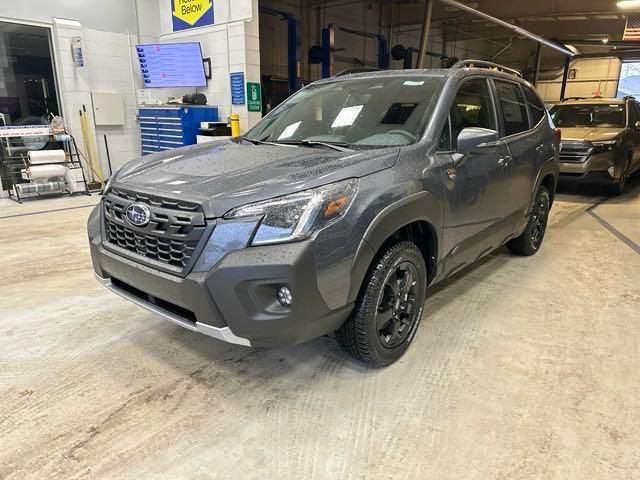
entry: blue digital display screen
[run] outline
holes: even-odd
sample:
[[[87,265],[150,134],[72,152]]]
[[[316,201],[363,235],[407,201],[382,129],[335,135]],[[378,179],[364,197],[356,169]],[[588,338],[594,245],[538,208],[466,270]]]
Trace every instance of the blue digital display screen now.
[[[136,45],[142,79],[146,88],[191,87],[203,87],[207,85],[200,43],[195,42],[187,43],[157,44]]]

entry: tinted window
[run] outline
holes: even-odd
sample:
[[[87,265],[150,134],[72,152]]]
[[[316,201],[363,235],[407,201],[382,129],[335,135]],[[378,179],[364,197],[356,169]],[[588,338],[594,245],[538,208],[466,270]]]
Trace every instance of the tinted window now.
[[[556,126],[561,128],[584,127],[609,128],[624,128],[626,123],[625,105],[620,103],[616,104],[562,104],[554,106],[550,113]]]
[[[439,139],[438,147],[438,151],[444,152],[452,150],[451,141],[451,135],[450,122],[448,118]]]
[[[499,81],[495,81],[503,117],[504,121],[505,135],[508,136],[523,132],[529,129],[529,124],[526,105],[519,86],[520,85],[512,83]]]
[[[545,117],[546,113],[546,108],[537,95],[532,89],[525,87],[524,90],[525,94],[529,107],[532,118],[532,124],[536,125]]]
[[[464,128],[475,127],[496,130],[495,117],[492,105],[492,101],[487,81],[483,79],[474,79],[464,83],[459,90],[455,98],[450,117],[452,134],[452,142],[455,144],[460,133]]]

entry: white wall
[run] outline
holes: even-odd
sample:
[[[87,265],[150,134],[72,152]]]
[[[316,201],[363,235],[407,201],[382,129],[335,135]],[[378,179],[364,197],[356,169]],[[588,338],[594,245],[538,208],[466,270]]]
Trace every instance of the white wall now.
[[[96,134],[101,164],[104,174],[108,173],[103,135],[107,134],[113,166],[115,168],[140,155],[139,134],[136,122],[134,90],[136,81],[132,75],[129,42],[136,43],[140,33],[156,40],[159,34],[159,17],[157,13],[157,0],[114,0],[90,2],[83,0],[32,0],[21,2],[12,2],[1,0],[0,5],[0,20],[22,22],[33,22],[53,27],[53,43],[56,70],[60,81],[58,86],[61,105],[66,124],[82,151],[87,152],[82,137],[78,110],[84,105],[92,116],[91,91],[119,93],[123,95],[127,114],[126,125],[122,127],[98,128]],[[73,65],[70,42],[75,35],[82,38],[85,66],[78,68]],[[146,11],[145,22],[141,22],[139,33],[136,12],[136,5]],[[57,23],[53,18],[66,19]]]
[[[203,56],[212,60],[212,80],[209,80],[207,87],[197,89],[207,96],[209,105],[218,106],[220,121],[225,121],[232,112],[240,115],[241,130],[245,131],[257,123],[261,117],[260,113],[248,112],[246,105],[231,105],[230,72],[245,72],[245,82],[260,82],[260,52],[258,10],[258,0],[219,0],[214,3],[214,17],[215,25],[178,32],[172,32],[170,1],[166,0],[158,0],[158,10],[160,17],[160,42],[199,41],[202,47]],[[155,89],[153,93],[155,98],[185,94],[184,89]],[[142,11],[141,20],[145,17]]]
[[[0,0],[0,16],[9,19],[17,19],[50,24],[54,17],[78,20],[84,27],[101,29],[120,33],[137,31],[137,26],[134,0],[24,0],[20,1]]]
[[[130,34],[85,28],[78,22],[54,19],[54,39],[59,77],[61,78],[61,94],[65,124],[75,138],[82,152],[87,154],[87,146],[83,143],[79,110],[86,106],[95,133],[101,168],[106,176],[109,172],[105,146],[104,135],[107,135],[112,166],[114,170],[140,155],[140,138],[136,120],[135,80],[132,72],[131,61],[133,52],[129,45]],[[126,113],[125,126],[101,127],[93,126],[93,113],[92,92],[117,93],[122,95]],[[71,39],[78,36],[82,38],[84,66],[79,68],[74,65],[71,50]]]
[[[200,91],[208,97],[210,105],[218,105],[221,119],[225,120],[231,112],[241,114],[241,129],[245,130],[261,119],[261,114],[248,112],[246,106],[231,106],[229,72],[244,71],[246,81],[260,82],[259,31],[257,16],[258,0],[219,0],[214,2],[216,26],[175,33],[171,31],[171,12],[169,0],[114,0],[90,2],[86,0],[31,0],[23,2],[10,2],[2,0],[0,4],[0,16],[7,20],[34,22],[52,26],[56,68],[59,79],[60,99],[66,125],[84,153],[87,149],[83,142],[78,110],[84,106],[92,113],[91,92],[118,93],[122,95],[126,111],[126,125],[94,128],[103,172],[108,173],[104,135],[107,135],[112,166],[116,169],[128,161],[140,155],[140,141],[137,117],[136,88],[142,88],[134,45],[138,43],[185,41],[201,41],[204,56],[213,59],[213,77],[208,86]],[[70,45],[71,37],[81,36],[85,63],[84,67],[74,67]],[[157,89],[153,92],[155,97],[165,102],[169,96],[181,96],[188,92],[184,90]]]
[[[139,127],[137,121],[137,106],[135,88],[142,88],[142,82],[132,67],[132,56],[136,41],[133,35],[105,31],[94,29],[83,29],[83,34],[86,56],[86,65],[89,75],[90,88],[92,93],[116,93],[122,96],[125,112],[125,126],[97,126],[96,131],[99,153],[102,159],[106,159],[105,134],[107,139],[112,166],[114,170],[118,168],[128,161],[140,155],[140,144]]]
[[[618,58],[610,58],[579,59],[571,63],[570,69],[576,69],[576,78],[567,82],[566,97],[593,97],[597,95],[604,97],[616,97],[621,62]],[[545,102],[556,102],[560,100],[562,80],[561,72],[557,77],[551,80],[540,81],[536,88]]]

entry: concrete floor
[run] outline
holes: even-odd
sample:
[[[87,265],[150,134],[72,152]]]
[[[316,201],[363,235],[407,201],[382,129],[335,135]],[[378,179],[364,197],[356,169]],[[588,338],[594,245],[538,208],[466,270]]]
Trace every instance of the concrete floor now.
[[[535,258],[516,258],[502,250],[430,292],[422,324],[411,350],[398,364],[384,370],[368,370],[344,356],[331,338],[322,338],[300,346],[276,350],[254,350],[228,345],[181,329],[110,294],[92,279],[84,226],[92,199],[78,198],[0,205],[0,308],[0,478],[17,479],[163,478],[278,479],[611,479],[640,478],[640,190],[639,179],[624,198],[606,200],[588,212],[588,208],[604,199],[599,191],[562,193],[555,205],[545,246]],[[59,211],[14,217],[46,209]]]

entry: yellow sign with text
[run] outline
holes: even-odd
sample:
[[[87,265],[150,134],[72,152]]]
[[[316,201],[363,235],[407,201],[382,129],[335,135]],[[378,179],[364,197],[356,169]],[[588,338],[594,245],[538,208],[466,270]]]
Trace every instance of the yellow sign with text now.
[[[213,5],[212,0],[172,0],[173,6],[172,12],[174,31],[190,28],[213,24]]]

